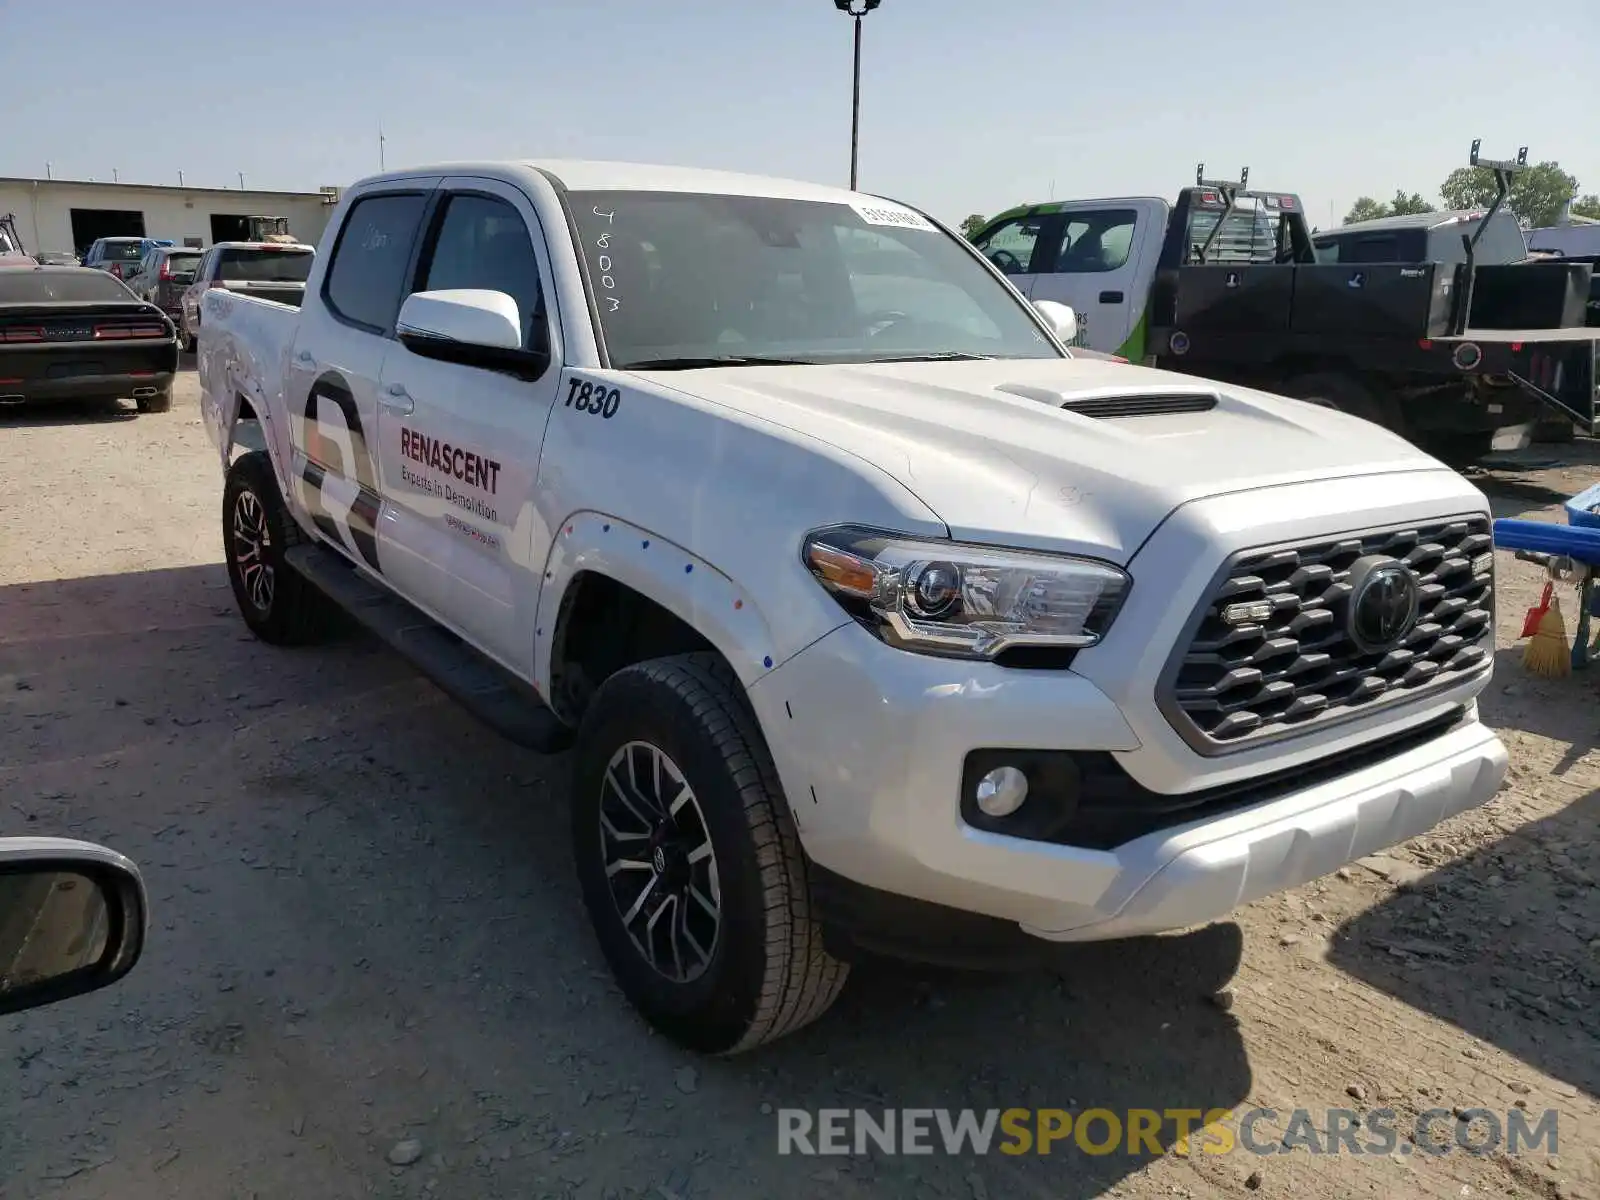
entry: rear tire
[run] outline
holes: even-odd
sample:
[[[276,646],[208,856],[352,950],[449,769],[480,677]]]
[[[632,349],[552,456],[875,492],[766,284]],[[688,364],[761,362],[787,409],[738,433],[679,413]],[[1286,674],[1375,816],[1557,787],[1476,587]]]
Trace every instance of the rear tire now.
[[[1540,420],[1531,431],[1530,440],[1536,444],[1562,444],[1571,443],[1575,440],[1576,432],[1573,422],[1565,419]]]
[[[301,533],[284,506],[267,453],[258,451],[240,456],[227,473],[223,501],[223,541],[229,577],[239,609],[248,627],[265,642],[282,645],[314,641],[325,629],[330,602],[285,562],[286,549],[302,540]]]
[[[1285,394],[1307,402],[1333,408],[1350,415],[1370,421],[1404,437],[1410,437],[1400,406],[1392,398],[1378,393],[1353,376],[1328,372],[1310,374],[1291,379],[1284,387]]]
[[[581,725],[575,756],[572,841],[583,898],[604,954],[624,994],[652,1026],[688,1049],[710,1054],[733,1055],[794,1031],[823,1015],[838,996],[850,968],[827,953],[812,910],[803,850],[768,750],[733,672],[719,655],[703,652],[649,661],[620,670],[601,684]]]
[[[173,390],[170,384],[153,396],[136,398],[136,405],[139,413],[162,413],[170,411],[173,401]]]

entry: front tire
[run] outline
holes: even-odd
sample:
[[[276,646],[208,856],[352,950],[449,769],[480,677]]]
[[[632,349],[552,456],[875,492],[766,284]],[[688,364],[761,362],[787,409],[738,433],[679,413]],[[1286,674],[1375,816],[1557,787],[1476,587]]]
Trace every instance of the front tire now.
[[[1336,409],[1347,414],[1372,422],[1409,439],[1410,433],[1400,407],[1392,397],[1379,393],[1357,378],[1334,372],[1309,373],[1292,379],[1284,386],[1284,394],[1306,402]]]
[[[266,452],[255,451],[241,456],[227,473],[223,501],[223,537],[228,574],[239,609],[248,627],[262,640],[272,644],[294,644],[314,640],[323,630],[328,601],[284,560],[285,551],[302,538],[284,505]]]
[[[811,909],[804,854],[767,747],[730,667],[715,653],[696,653],[638,663],[607,678],[595,695],[578,734],[571,836],[584,901],[607,962],[627,998],[654,1027],[687,1048],[709,1054],[736,1054],[792,1032],[821,1016],[836,999],[848,975],[848,965],[828,955]]]
[[[1451,431],[1429,434],[1415,439],[1420,448],[1453,468],[1471,467],[1493,451],[1494,430],[1475,431]]]

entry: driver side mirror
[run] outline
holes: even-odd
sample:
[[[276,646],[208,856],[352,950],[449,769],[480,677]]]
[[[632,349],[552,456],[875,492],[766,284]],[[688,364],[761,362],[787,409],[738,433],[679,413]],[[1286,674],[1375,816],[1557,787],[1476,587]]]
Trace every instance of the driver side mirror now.
[[[128,974],[142,953],[147,921],[147,893],[137,868],[127,858],[103,846],[64,838],[0,838],[0,1015],[34,1008],[107,987]]]
[[[522,349],[521,316],[516,301],[507,293],[482,289],[451,289],[413,293],[404,300],[396,322],[396,337],[413,353],[434,359],[494,370],[508,371],[526,378],[538,378],[549,364],[550,355]]]
[[[1069,306],[1050,300],[1033,301],[1034,306],[1062,343],[1071,344],[1078,335],[1078,321],[1075,311]]]

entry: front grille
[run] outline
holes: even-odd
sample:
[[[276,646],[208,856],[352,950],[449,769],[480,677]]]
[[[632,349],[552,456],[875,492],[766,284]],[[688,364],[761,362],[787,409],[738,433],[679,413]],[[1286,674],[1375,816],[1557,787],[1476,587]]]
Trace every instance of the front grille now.
[[[1300,545],[1242,552],[1230,561],[1192,625],[1187,647],[1170,664],[1157,700],[1175,729],[1201,753],[1213,754],[1289,734],[1430,691],[1483,668],[1492,653],[1493,574],[1474,575],[1472,560],[1493,552],[1489,517],[1472,516],[1424,525],[1365,532]],[[1419,578],[1420,598],[1415,626],[1391,650],[1367,653],[1345,632],[1352,564],[1374,554],[1403,561]],[[1231,625],[1222,619],[1223,610],[1254,602],[1270,604],[1270,615],[1254,623]]]

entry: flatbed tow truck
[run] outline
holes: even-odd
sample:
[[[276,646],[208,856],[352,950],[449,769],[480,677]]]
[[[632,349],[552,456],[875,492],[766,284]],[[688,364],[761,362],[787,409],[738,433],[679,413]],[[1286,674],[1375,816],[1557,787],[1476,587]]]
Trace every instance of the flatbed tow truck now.
[[[1540,420],[1562,419],[1594,433],[1600,397],[1596,330],[1584,324],[1593,266],[1554,261],[1477,264],[1476,240],[1505,202],[1513,174],[1526,168],[1526,147],[1511,162],[1483,159],[1474,140],[1469,164],[1494,171],[1498,196],[1471,236],[1465,235],[1463,263],[1319,263],[1302,203],[1293,193],[1249,191],[1247,167],[1236,181],[1207,179],[1200,163],[1194,186],[1183,189],[1174,203],[1148,197],[1028,205],[995,218],[972,239],[1033,301],[1053,300],[1073,306],[1089,347],[1152,365],[1279,393],[1348,411],[1393,430],[1456,466],[1487,455],[1502,431],[1524,442]]]

